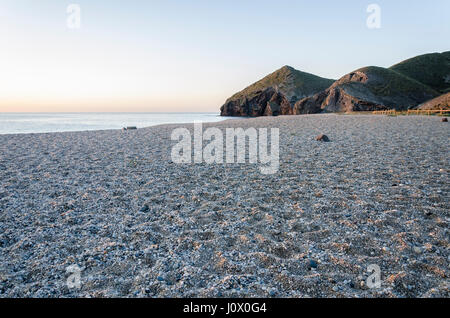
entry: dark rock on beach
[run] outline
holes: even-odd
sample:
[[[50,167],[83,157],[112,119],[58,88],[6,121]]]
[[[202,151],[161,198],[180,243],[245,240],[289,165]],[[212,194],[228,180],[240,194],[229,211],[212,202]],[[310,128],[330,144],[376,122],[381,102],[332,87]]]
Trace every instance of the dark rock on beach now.
[[[309,260],[308,264],[308,268],[311,269],[316,269],[318,266],[317,262],[314,260]]]
[[[321,134],[316,137],[316,141],[326,142],[330,142],[330,139],[328,138],[329,137],[323,134]]]

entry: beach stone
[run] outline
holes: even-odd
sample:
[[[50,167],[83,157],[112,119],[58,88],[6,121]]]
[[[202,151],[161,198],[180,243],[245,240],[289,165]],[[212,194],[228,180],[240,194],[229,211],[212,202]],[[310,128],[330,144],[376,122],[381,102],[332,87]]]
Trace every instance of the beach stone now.
[[[309,260],[309,264],[308,265],[309,269],[313,268],[317,268],[318,267],[318,263],[314,260]]]
[[[448,119],[446,118],[442,118],[441,121],[444,122],[448,122]]]
[[[327,135],[321,134],[316,137],[316,141],[326,142],[330,142],[330,140]]]
[[[422,249],[419,247],[415,246],[413,249],[413,251],[417,254],[421,254],[422,253]]]
[[[144,205],[143,206],[140,210],[140,212],[148,212],[149,210],[149,206],[146,204]]]
[[[137,130],[137,127],[133,126],[129,126],[125,128],[128,130]]]

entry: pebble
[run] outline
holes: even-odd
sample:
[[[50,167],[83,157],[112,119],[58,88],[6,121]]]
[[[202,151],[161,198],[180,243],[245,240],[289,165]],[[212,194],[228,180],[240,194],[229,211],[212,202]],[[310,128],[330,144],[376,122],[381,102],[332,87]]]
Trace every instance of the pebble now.
[[[330,140],[328,136],[323,134],[321,134],[316,137],[316,141],[326,142],[330,142]]]
[[[314,269],[318,267],[318,263],[314,260],[309,260],[309,262],[308,266],[310,269],[313,268],[314,268]]]

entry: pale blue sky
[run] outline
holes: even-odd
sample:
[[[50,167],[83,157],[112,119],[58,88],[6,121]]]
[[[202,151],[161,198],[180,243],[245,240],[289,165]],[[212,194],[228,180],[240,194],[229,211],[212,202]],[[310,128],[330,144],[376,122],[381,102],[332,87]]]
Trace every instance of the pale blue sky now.
[[[359,67],[370,65],[387,66],[416,55],[450,50],[450,0],[418,1],[411,0],[381,1],[345,0],[339,1],[282,1],[231,1],[192,1],[46,0],[0,0],[0,111],[117,111],[216,111],[228,96],[286,64],[324,77],[338,78]],[[81,5],[81,30],[71,30],[66,27],[66,8],[71,2]],[[367,29],[367,5],[377,3],[381,8],[381,29]]]

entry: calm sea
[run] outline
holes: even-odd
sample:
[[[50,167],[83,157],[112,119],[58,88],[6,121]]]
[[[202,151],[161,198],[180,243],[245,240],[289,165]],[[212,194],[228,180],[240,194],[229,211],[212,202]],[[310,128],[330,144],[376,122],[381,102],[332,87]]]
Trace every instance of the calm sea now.
[[[173,123],[192,123],[196,121],[211,122],[223,121],[227,117],[220,117],[218,113],[0,113],[0,134],[33,133],[76,131],[116,129],[120,129],[127,126],[135,126],[140,128],[162,124]]]

